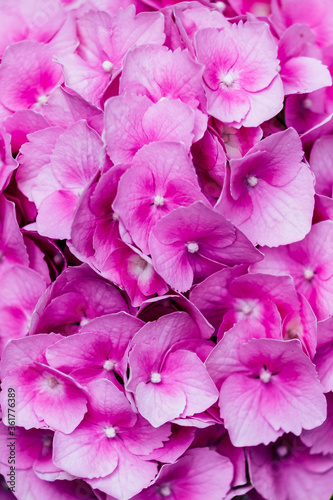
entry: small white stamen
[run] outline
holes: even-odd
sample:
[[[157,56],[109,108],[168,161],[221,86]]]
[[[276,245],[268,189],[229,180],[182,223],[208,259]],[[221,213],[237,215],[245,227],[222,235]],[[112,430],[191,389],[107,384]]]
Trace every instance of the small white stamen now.
[[[260,378],[262,382],[267,383],[271,380],[272,373],[265,369],[262,369],[260,373]]]
[[[108,438],[114,438],[116,436],[116,432],[114,427],[109,427],[105,429],[105,433]]]
[[[157,195],[154,198],[154,205],[157,206],[163,206],[165,202],[163,196]]]
[[[281,65],[279,63],[276,69],[277,72],[280,73],[282,68],[281,69]]]
[[[108,60],[107,60],[103,62],[102,65],[103,70],[107,73],[111,73],[114,66],[112,62]]]
[[[80,326],[82,327],[86,325],[88,323],[89,323],[90,320],[88,319],[84,316],[84,318],[83,316],[80,322]]]
[[[104,363],[103,368],[107,371],[112,371],[115,367],[116,363],[114,361],[110,360],[106,360]]]
[[[244,304],[244,306],[242,308],[242,312],[246,315],[250,315],[253,311],[253,309],[251,305],[249,304]]]
[[[168,485],[164,485],[160,488],[159,492],[162,497],[167,497],[171,495],[171,490],[169,486]]]
[[[303,274],[305,279],[310,281],[314,276],[314,272],[310,269],[304,269]]]
[[[288,455],[289,451],[286,445],[281,445],[276,448],[276,452],[278,455],[278,456],[282,458]]]
[[[44,95],[42,95],[37,98],[37,103],[41,105],[45,105],[48,101],[48,96]]]
[[[118,214],[114,213],[113,212],[112,219],[115,221],[119,221],[119,217]]]
[[[215,7],[222,12],[225,10],[226,6],[226,4],[225,3],[221,1],[217,1],[215,4]]]
[[[161,382],[161,374],[157,372],[153,372],[152,374],[151,372],[151,379],[150,377],[151,382],[157,384]]]
[[[234,83],[234,79],[233,77],[230,73],[226,75],[221,79],[221,84],[222,82],[225,86],[229,87]]]
[[[199,245],[195,242],[189,242],[191,243],[187,243],[187,248],[190,253],[196,253],[199,249]]]
[[[307,110],[311,109],[313,104],[311,99],[307,98],[303,100],[302,104],[303,108]]]
[[[248,176],[246,180],[248,185],[252,187],[254,187],[258,184],[258,180],[257,177],[256,177],[252,175],[249,176]]]

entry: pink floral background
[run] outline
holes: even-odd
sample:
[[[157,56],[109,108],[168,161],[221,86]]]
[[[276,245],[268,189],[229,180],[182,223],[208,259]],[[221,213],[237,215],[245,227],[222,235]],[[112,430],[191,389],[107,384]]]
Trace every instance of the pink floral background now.
[[[333,490],[333,8],[332,0],[204,0],[179,2],[170,0],[0,0],[0,500],[330,500]],[[15,448],[14,469],[9,460],[9,445]]]

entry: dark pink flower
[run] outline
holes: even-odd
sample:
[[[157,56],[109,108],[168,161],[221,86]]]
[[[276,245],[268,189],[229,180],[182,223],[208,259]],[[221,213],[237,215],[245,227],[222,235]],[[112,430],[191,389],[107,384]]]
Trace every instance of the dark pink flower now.
[[[274,116],[283,108],[283,89],[281,80],[278,74],[277,46],[267,24],[262,22],[248,22],[244,24],[240,23],[227,26],[220,31],[213,28],[208,28],[198,31],[195,37],[195,44],[198,61],[206,66],[203,77],[207,99],[207,110],[209,114],[225,123],[255,127]]]
[[[243,234],[239,231],[219,213],[207,207],[201,202],[197,202],[187,207],[174,210],[159,221],[152,230],[149,241],[149,246],[154,266],[157,271],[170,286],[179,291],[185,291],[189,289],[196,278],[202,279],[226,265],[261,260],[261,255],[251,244]]]

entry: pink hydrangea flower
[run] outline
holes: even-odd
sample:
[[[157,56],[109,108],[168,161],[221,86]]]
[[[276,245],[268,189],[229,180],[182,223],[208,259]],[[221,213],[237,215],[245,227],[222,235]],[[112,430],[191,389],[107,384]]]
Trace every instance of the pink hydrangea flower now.
[[[149,254],[148,238],[153,228],[161,218],[181,206],[187,206],[198,200],[206,201],[200,190],[193,165],[182,143],[160,142],[154,142],[142,148],[134,158],[132,167],[123,174],[119,182],[117,194],[112,206],[114,211],[129,233],[134,242],[145,254]]]
[[[52,457],[53,432],[49,430],[38,429],[33,429],[27,430],[22,427],[17,427],[16,432],[17,441],[16,446],[16,460],[15,467],[19,470],[27,470],[32,468],[39,478],[48,481],[52,481],[64,479],[69,480],[74,480],[73,476],[58,468],[53,464]],[[8,429],[2,423],[0,426],[0,442],[1,456],[0,461],[3,466],[8,466],[8,459],[6,459],[6,449],[8,442]]]
[[[278,74],[277,45],[266,23],[254,22],[248,22],[244,24],[240,22],[229,26],[219,31],[213,28],[208,28],[198,31],[195,38],[196,50],[198,61],[206,66],[203,77],[207,99],[207,111],[211,115],[225,123],[255,127],[274,116],[283,108],[283,89],[281,80]]]
[[[81,384],[85,385],[94,379],[106,378],[118,385],[116,374],[124,379],[126,373],[127,361],[125,354],[130,340],[144,324],[142,321],[124,312],[112,314],[107,314],[92,320],[81,328],[80,333],[63,338],[48,348],[46,352],[46,358],[50,366],[57,369],[66,374],[70,375]]]
[[[37,132],[30,137],[31,141],[23,146],[18,179],[20,187],[23,191],[36,205],[38,209],[38,213],[36,222],[39,234],[58,239],[69,238],[74,211],[80,195],[86,187],[93,176],[97,174],[101,166],[103,141],[94,130],[90,128],[84,120],[80,120],[64,130],[59,127],[52,127]]]
[[[287,127],[293,127],[300,134],[305,133],[325,122],[329,116],[328,103],[325,89],[321,89],[307,94],[295,94],[287,97],[285,105],[285,119]]]
[[[153,450],[163,446],[163,442],[168,440],[170,433],[170,424],[166,424],[158,429],[154,429],[146,420],[134,413],[129,402],[123,393],[108,380],[102,379],[89,384],[89,398],[88,411],[80,425],[70,434],[56,432],[54,439],[54,461],[57,466],[67,471],[74,476],[86,478],[90,485],[118,498],[128,499],[146,487],[154,477],[157,471],[157,462],[146,461],[145,457]],[[129,467],[131,471],[130,479],[128,475]]]
[[[310,231],[314,204],[314,178],[309,169],[302,161],[303,153],[300,140],[296,132],[292,128],[288,130],[271,135],[250,149],[242,159],[234,159],[230,161],[230,167],[227,171],[226,180],[220,199],[215,208],[234,224],[255,244],[277,246],[300,240]]]
[[[256,324],[249,324],[245,331],[240,323],[227,332],[208,357],[206,363],[207,369],[220,389],[219,405],[225,426],[228,430],[232,443],[236,446],[253,446],[262,443],[266,445],[275,440],[285,432],[292,432],[298,436],[302,429],[311,429],[323,423],[326,417],[326,401],[314,366],[302,350],[299,340],[282,341],[277,338],[265,338],[265,331]]]
[[[204,5],[203,5],[198,2],[193,1],[189,2],[180,2],[174,9],[175,23],[181,35],[182,41],[192,54],[194,55],[194,51],[193,44],[196,32],[202,29],[209,28],[215,28],[219,29],[227,27],[228,23],[227,19],[219,9],[217,3],[213,6],[217,8],[213,10]]]
[[[45,290],[46,284],[42,277],[35,271],[20,264],[15,264],[6,268],[1,275],[0,300],[0,321],[1,325],[0,338],[0,350],[2,351],[7,341],[12,338],[21,338],[28,334],[34,311],[38,300]]]
[[[118,165],[101,174],[98,179],[94,179],[81,195],[77,206],[75,212],[71,230],[71,239],[70,243],[71,251],[82,261],[89,263],[90,266],[100,272],[113,251],[121,245],[119,226],[119,217],[111,208],[117,192],[119,179],[130,165]]]
[[[328,68],[322,64],[320,60],[312,56],[310,47],[314,40],[313,34],[309,28],[298,24],[290,27],[285,31],[279,43],[278,57],[279,57],[281,69],[280,74],[283,82],[285,95],[297,93],[307,93],[312,92],[324,87],[332,86],[332,79]]]
[[[23,41],[11,45],[7,48],[3,56],[0,68],[0,99],[3,105],[13,111],[32,108],[37,109],[47,102],[48,97],[52,91],[63,79],[61,68],[57,63],[52,60],[53,53],[51,48],[44,44],[33,41]]]
[[[16,340],[11,340],[6,346],[1,361],[1,375],[3,391],[0,396],[1,406],[4,412],[3,422],[8,426],[8,388],[13,386],[17,399],[17,403],[15,408],[16,424],[27,429],[34,428],[38,429],[49,428],[67,433],[72,432],[82,420],[87,408],[87,402],[86,395],[70,376],[64,374],[48,366],[45,356],[45,352],[48,346],[56,342],[61,336],[57,334],[36,335]]]
[[[119,90],[121,94],[145,95],[151,100],[156,103],[163,97],[175,100],[180,100],[195,110],[194,138],[195,142],[202,137],[206,128],[207,118],[201,110],[205,110],[206,104],[202,80],[203,67],[192,59],[186,50],[177,49],[173,52],[164,47],[150,45],[137,48],[129,52],[125,60]]]
[[[260,274],[245,274],[245,266],[236,266],[232,268],[224,269],[210,276],[191,291],[190,298],[193,302],[217,330],[219,338],[236,323],[241,323],[245,329],[247,324],[253,320],[259,321],[265,329],[268,337],[280,338],[282,321],[288,314],[297,313],[300,309],[300,304],[292,279],[286,276],[282,277]]]
[[[60,58],[60,62],[63,66],[66,85],[77,92],[87,100],[96,105],[100,105],[100,98],[110,82],[121,70],[123,58],[131,47],[148,43],[163,44],[165,39],[164,28],[164,16],[160,13],[143,13],[135,15],[135,5],[131,5],[124,9],[120,8],[112,18],[106,11],[95,12],[91,11],[85,14],[77,21],[77,25],[80,43],[75,54],[71,54]]]
[[[143,146],[152,142],[182,142],[188,151],[193,141],[195,113],[190,107],[178,100],[173,101],[166,98],[153,104],[146,96],[117,96],[108,100],[105,107],[105,139],[109,156],[114,163],[130,163],[136,154]]]
[[[171,287],[179,291],[185,291],[189,289],[196,278],[203,278],[227,264],[235,264],[241,261],[249,263],[261,259],[261,255],[250,243],[245,236],[221,215],[217,212],[207,207],[201,202],[196,202],[188,207],[176,209],[161,219],[152,230],[149,241],[149,246],[154,266],[158,272]]]
[[[333,127],[333,9],[329,0],[242,0],[0,0],[0,498],[23,500],[232,500],[239,497],[255,500],[327,500],[332,492],[333,466],[332,258],[333,178],[330,171]],[[9,489],[8,437],[10,433],[8,390],[15,387],[16,481],[14,495]]]
[[[105,263],[101,271],[102,275],[122,288],[128,293],[133,307],[139,306],[148,298],[157,294],[162,296],[168,291],[168,287],[164,280],[157,274],[152,264],[152,260],[134,247],[129,245],[123,244],[115,249]]]
[[[50,158],[50,163],[36,177],[36,189],[41,193],[37,197],[38,213],[36,221],[39,234],[54,238],[61,239],[70,237],[70,230],[74,212],[78,198],[91,179],[99,170],[101,163],[102,141],[96,132],[86,125],[86,121],[79,121],[65,130],[59,137],[56,142]]]
[[[33,315],[31,322],[30,334],[53,332],[59,332],[65,335],[75,333],[91,320],[97,317],[122,311],[129,312],[128,306],[124,298],[116,287],[103,279],[95,273],[86,265],[81,265],[83,266],[66,269],[47,289],[41,296]]]
[[[15,4],[11,2],[1,2],[2,26],[0,40],[0,57],[2,57],[6,47],[13,43],[25,40],[33,40],[46,43],[51,41],[55,37],[66,21],[67,16],[62,5],[58,1],[46,4],[41,0],[18,0]]]
[[[333,34],[331,26],[333,15],[332,5],[329,0],[324,0],[319,4],[314,0],[309,0],[305,10],[303,0],[272,0],[271,4],[272,10],[272,14],[271,19],[275,28],[281,34],[290,26],[296,24],[304,24],[310,27],[316,37],[317,42],[320,47],[330,46],[333,42]]]
[[[146,322],[155,320],[164,315],[172,312],[181,311],[186,312],[194,321],[199,331],[201,339],[209,339],[213,334],[215,330],[195,305],[182,294],[170,294],[161,297],[157,297],[146,300],[141,306],[137,314],[139,318]]]
[[[154,427],[159,427],[169,421],[179,417],[184,418],[204,411],[212,405],[217,399],[217,390],[196,353],[187,350],[189,341],[198,337],[198,331],[193,321],[186,313],[178,312],[162,317],[156,322],[148,323],[135,335],[130,345],[129,359],[130,375],[125,389],[132,393],[140,414],[150,422]]]
[[[230,486],[232,475],[232,465],[228,458],[221,456],[215,451],[205,448],[195,448],[190,450],[173,465],[166,465],[162,467],[152,486],[133,498],[133,500],[155,500],[169,497],[175,500],[183,500],[185,495],[192,500],[202,500],[203,497],[208,497],[212,500],[218,500],[225,499]]]
[[[327,498],[331,495],[331,486],[333,478],[333,462],[331,456],[325,457],[319,454],[314,454],[296,437],[290,433],[281,437],[274,443],[268,446],[261,445],[247,450],[250,477],[253,485],[263,497],[273,500],[286,500],[290,498],[300,500],[305,497],[311,500],[315,500]]]
[[[86,120],[89,126],[97,131],[101,136],[103,128],[103,114],[101,110],[86,101],[79,95],[60,86],[53,91],[48,100],[41,110],[42,114],[50,125],[56,127],[61,127],[65,129],[69,126],[81,120]]]

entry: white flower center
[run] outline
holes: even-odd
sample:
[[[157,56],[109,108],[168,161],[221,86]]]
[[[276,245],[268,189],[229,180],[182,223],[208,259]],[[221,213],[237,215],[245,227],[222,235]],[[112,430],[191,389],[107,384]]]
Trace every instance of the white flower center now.
[[[105,433],[108,438],[114,438],[116,436],[116,432],[114,427],[109,427],[105,429]]]
[[[163,206],[165,202],[163,196],[157,195],[154,198],[154,205],[157,206]]]
[[[103,70],[107,73],[111,73],[114,66],[111,61],[107,60],[103,62],[102,65]]]
[[[106,360],[104,363],[103,368],[107,371],[111,371],[115,368],[116,362],[115,362],[112,360]]]
[[[289,451],[286,445],[281,445],[276,448],[276,452],[278,455],[278,456],[282,458],[288,455]]]
[[[242,308],[242,310],[243,314],[247,315],[247,316],[251,314],[253,311],[253,307],[249,304],[244,304]]]
[[[86,325],[88,323],[89,323],[90,320],[88,319],[84,316],[84,318],[83,316],[80,322],[80,326],[82,327]]]
[[[37,103],[41,105],[45,105],[48,101],[48,96],[46,95],[42,95],[37,98]]]
[[[167,485],[163,485],[159,490],[160,495],[163,497],[167,497],[171,495],[171,490],[169,486]]]
[[[196,253],[199,249],[199,245],[195,242],[189,242],[191,243],[187,243],[187,250],[191,253]]]
[[[119,221],[119,217],[118,214],[114,213],[113,212],[112,219],[115,221]]]
[[[255,187],[258,183],[258,181],[257,177],[256,177],[252,175],[251,175],[246,178],[246,180],[247,184],[251,187]]]
[[[225,3],[221,1],[217,1],[214,5],[216,8],[222,12],[225,10],[226,6],[226,4]]]
[[[263,368],[260,373],[260,378],[262,382],[267,383],[271,380],[271,376],[272,376],[271,372],[264,368]]]
[[[303,274],[305,279],[310,281],[314,276],[314,272],[310,269],[304,269]]]
[[[152,383],[157,384],[161,382],[161,374],[157,372],[152,372],[151,375],[150,379]]]
[[[228,74],[222,77],[221,82],[223,84],[227,87],[229,87],[234,83],[234,79],[232,75],[229,72]]]

